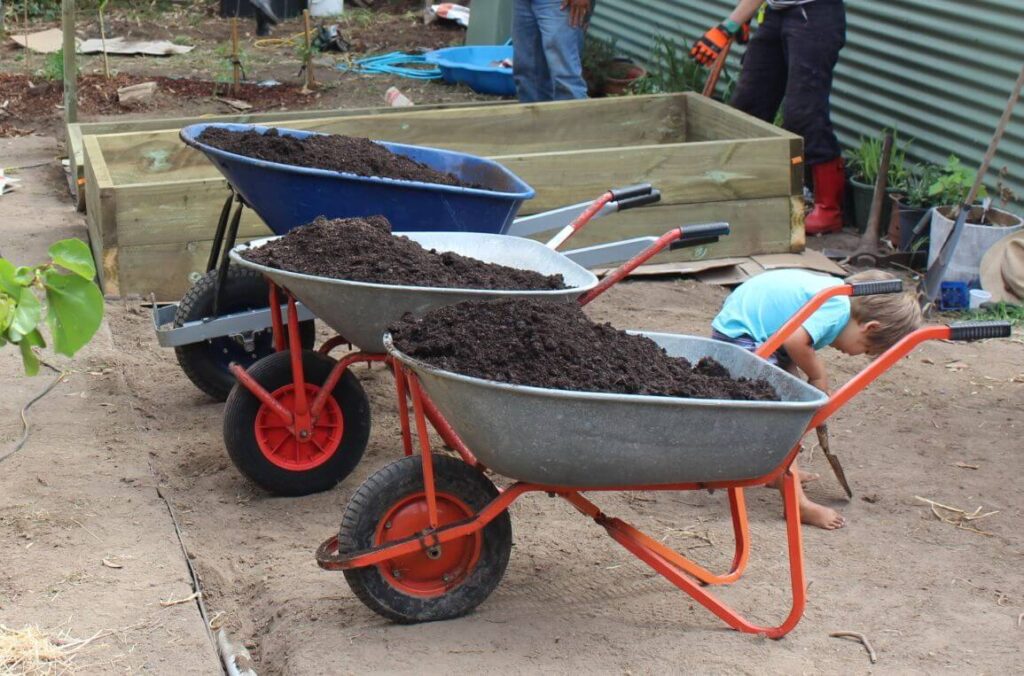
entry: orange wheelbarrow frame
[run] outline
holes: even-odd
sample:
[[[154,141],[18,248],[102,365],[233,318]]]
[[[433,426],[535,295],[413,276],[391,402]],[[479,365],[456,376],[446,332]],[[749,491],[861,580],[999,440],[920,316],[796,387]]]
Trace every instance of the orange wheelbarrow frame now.
[[[479,469],[484,469],[423,391],[416,374],[392,360],[400,402],[411,398],[422,464],[425,497],[430,527],[419,534],[348,555],[339,555],[336,535],[320,545],[316,555],[318,564],[326,570],[344,570],[380,565],[391,559],[430,550],[479,531],[504,512],[518,498],[533,491],[561,497],[604,528],[613,539],[737,631],[781,639],[801,620],[806,604],[806,584],[795,476],[790,469],[801,447],[797,443],[778,466],[766,475],[746,480],[661,485],[579,488],[518,482],[501,492],[499,496],[470,518],[440,527],[432,456],[426,423],[428,418],[444,440],[466,462]],[[716,574],[656,540],[624,521],[605,514],[581,493],[601,491],[677,491],[719,489],[727,490],[736,548],[728,572]],[[743,488],[773,483],[781,477],[784,503],[792,600],[788,614],[778,626],[755,625],[703,587],[737,582],[746,568],[750,552],[749,526]],[[971,322],[949,326],[928,326],[911,333],[877,358],[829,397],[807,426],[807,432],[820,425],[898,361],[926,340],[967,340],[1009,336],[1011,326],[1005,322]],[[817,294],[774,335],[756,351],[762,358],[773,353],[808,317],[830,298],[901,291],[900,281],[849,284],[832,287]],[[402,438],[405,455],[412,455],[413,449],[407,405],[400,405]]]

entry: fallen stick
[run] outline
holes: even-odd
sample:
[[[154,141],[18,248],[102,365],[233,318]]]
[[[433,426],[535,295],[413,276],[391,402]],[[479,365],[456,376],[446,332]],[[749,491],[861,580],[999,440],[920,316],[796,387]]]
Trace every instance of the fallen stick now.
[[[877,655],[871,644],[865,635],[859,632],[849,631],[837,631],[829,634],[830,637],[837,638],[851,638],[860,642],[865,648],[868,653],[871,663],[874,664],[877,662]]]
[[[198,599],[201,594],[197,591],[184,598],[178,599],[174,599],[170,598],[166,601],[160,601],[160,605],[163,607],[169,607],[190,602]]]
[[[1022,626],[1022,622],[1024,622],[1024,613],[1022,613],[1018,615],[1017,622],[1017,628],[1019,628]]]

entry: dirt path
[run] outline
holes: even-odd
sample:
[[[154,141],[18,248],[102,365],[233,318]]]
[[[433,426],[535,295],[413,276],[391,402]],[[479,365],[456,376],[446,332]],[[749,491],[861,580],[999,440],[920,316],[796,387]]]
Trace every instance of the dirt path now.
[[[0,624],[16,629],[32,623],[54,637],[63,633],[78,640],[97,636],[73,661],[90,672],[217,673],[217,659],[194,601],[164,608],[159,602],[189,597],[192,591],[183,554],[164,501],[157,495],[147,440],[138,427],[122,373],[108,361],[116,349],[106,323],[93,342],[73,363],[53,358],[58,368],[74,369],[72,375],[30,410],[31,435],[24,449],[0,465],[0,545],[4,553],[0,574]],[[19,263],[43,262],[48,244],[65,237],[86,235],[72,205],[58,191],[62,178],[55,162],[56,146],[53,138],[30,137],[21,139],[0,139],[0,156],[5,167],[20,166],[21,189],[0,199],[3,228],[0,238],[1,255]],[[18,354],[8,348],[0,351],[0,448],[6,453],[22,435],[17,411],[55,377],[45,371],[38,378],[24,378]]]

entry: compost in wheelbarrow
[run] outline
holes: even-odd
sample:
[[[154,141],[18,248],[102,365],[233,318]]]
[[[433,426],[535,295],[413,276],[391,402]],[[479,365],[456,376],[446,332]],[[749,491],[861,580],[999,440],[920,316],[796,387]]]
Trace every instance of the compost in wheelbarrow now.
[[[442,173],[449,173],[466,183],[486,186],[482,189],[440,185],[308,168],[260,160],[224,151],[201,142],[198,138],[206,129],[213,127],[236,131],[268,132],[270,127],[234,124],[196,124],[184,128],[180,133],[183,142],[205,153],[247,204],[253,208],[274,233],[283,234],[320,216],[330,218],[386,216],[396,231],[473,232],[504,233],[511,224],[522,202],[533,197],[534,189],[496,162],[458,152],[378,141],[387,150],[402,155]],[[301,139],[317,134],[313,132],[276,128],[280,134]]]
[[[813,414],[828,399],[824,393],[738,346],[699,337],[643,332],[673,357],[681,357],[695,363],[708,356],[724,366],[732,377],[767,381],[780,397],[781,401],[743,401],[572,391],[516,385],[462,375],[437,368],[403,354],[392,344],[390,333],[384,341],[389,353],[415,373],[429,397],[482,464],[504,476],[538,484],[591,487],[736,481],[761,476],[775,468],[799,440]]]
[[[400,234],[393,234],[386,218],[378,216],[369,218],[327,219],[320,218],[258,248],[246,250],[243,256],[253,262],[278,269],[309,275],[361,282],[419,286],[502,290],[551,289],[565,289],[561,274],[543,275],[532,270],[511,267],[483,261],[448,251],[441,252],[428,249]]]
[[[596,276],[559,253],[533,240],[478,233],[402,232],[403,236],[417,242],[425,248],[453,252],[487,262],[533,271],[546,275],[561,275],[567,288],[534,290],[489,290],[428,287],[359,282],[307,275],[268,267],[246,259],[244,253],[276,239],[266,238],[237,246],[230,254],[235,264],[258,271],[287,291],[329,326],[363,351],[384,353],[383,336],[388,326],[408,313],[419,315],[433,308],[472,299],[527,296],[571,300],[598,284]]]

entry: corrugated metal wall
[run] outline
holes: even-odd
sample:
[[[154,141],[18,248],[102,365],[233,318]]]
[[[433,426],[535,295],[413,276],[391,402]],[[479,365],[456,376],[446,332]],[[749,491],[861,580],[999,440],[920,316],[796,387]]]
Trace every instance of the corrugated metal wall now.
[[[847,0],[848,43],[841,53],[832,99],[834,124],[844,145],[855,143],[859,135],[873,135],[886,126],[896,126],[904,136],[914,139],[910,155],[915,159],[943,163],[949,154],[958,154],[969,166],[978,166],[1024,59],[1024,0]],[[692,42],[710,26],[722,20],[736,3],[730,0],[598,0],[591,28],[596,36],[616,39],[620,50],[642,60],[648,57],[656,34]],[[1007,165],[1010,173],[1007,183],[1019,196],[1014,209],[1020,212],[1024,203],[1024,102],[1020,104],[1008,127],[986,182],[994,188],[996,170]]]

